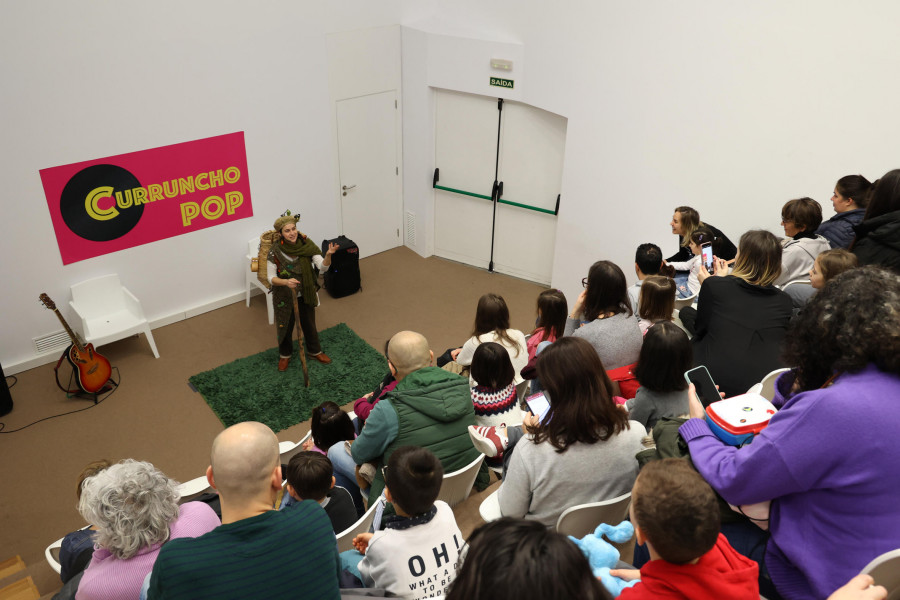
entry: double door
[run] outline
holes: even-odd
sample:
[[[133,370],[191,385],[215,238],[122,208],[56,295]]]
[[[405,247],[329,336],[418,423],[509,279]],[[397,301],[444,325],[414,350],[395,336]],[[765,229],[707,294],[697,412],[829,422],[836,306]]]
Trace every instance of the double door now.
[[[436,94],[435,135],[435,255],[544,284],[551,280],[558,208],[561,200],[561,185],[567,121],[564,117],[524,104],[469,94],[438,90]]]

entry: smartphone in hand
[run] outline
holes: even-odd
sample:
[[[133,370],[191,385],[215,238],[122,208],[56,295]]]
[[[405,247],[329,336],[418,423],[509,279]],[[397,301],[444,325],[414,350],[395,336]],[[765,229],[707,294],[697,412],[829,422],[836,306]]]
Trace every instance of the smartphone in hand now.
[[[697,396],[705,410],[711,403],[716,402],[722,399],[716,386],[705,366],[700,366],[689,370],[684,373],[684,377],[689,384],[694,384]]]
[[[541,424],[543,424],[549,412],[550,403],[548,398],[543,391],[531,396],[527,397],[525,401],[528,406],[531,413],[535,415]]]
[[[701,244],[701,250],[702,260],[707,270],[712,275],[714,271],[714,257],[712,248],[710,243],[709,242]]]

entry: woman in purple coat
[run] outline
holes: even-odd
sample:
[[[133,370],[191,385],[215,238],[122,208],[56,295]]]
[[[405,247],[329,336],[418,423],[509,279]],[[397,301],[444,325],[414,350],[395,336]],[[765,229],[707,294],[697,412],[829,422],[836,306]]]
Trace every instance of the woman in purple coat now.
[[[747,446],[738,448],[724,444],[711,431],[703,419],[703,409],[692,393],[691,418],[679,430],[689,447],[691,458],[699,472],[728,503],[737,506],[771,501],[768,532],[749,524],[746,531],[723,531],[737,550],[760,562],[760,592],[767,598],[824,598],[846,582],[875,557],[900,546],[900,520],[897,505],[900,489],[896,460],[900,453],[900,409],[900,276],[875,266],[847,271],[828,283],[811,301],[792,325],[786,338],[784,359],[796,368],[778,378],[774,405],[779,409],[765,429]]]

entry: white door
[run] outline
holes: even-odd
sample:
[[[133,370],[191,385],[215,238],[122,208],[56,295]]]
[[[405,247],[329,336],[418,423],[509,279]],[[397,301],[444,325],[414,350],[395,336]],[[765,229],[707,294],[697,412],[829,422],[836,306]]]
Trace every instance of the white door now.
[[[388,250],[401,244],[400,231],[402,204],[400,190],[396,90],[337,101],[337,119],[341,204],[342,232],[359,246],[361,258]]]
[[[546,284],[551,281],[557,219],[555,215],[557,197],[560,193],[567,121],[564,117],[524,104],[505,101],[500,112],[496,98],[439,90],[435,93],[435,165],[439,170],[439,180],[435,192],[435,255],[484,268],[489,266],[493,240],[493,266],[495,271]],[[504,190],[496,209],[496,219],[490,198],[496,170]]]

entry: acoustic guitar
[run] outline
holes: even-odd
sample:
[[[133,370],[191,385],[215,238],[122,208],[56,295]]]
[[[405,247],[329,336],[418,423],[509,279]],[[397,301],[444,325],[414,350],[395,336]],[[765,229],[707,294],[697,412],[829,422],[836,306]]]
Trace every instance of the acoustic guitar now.
[[[109,361],[101,355],[95,352],[94,346],[90,343],[82,344],[59,311],[54,303],[46,293],[41,293],[40,299],[46,308],[54,311],[73,343],[66,351],[66,355],[77,374],[77,383],[79,388],[85,392],[92,393],[98,393],[109,380],[111,373],[111,366]]]

